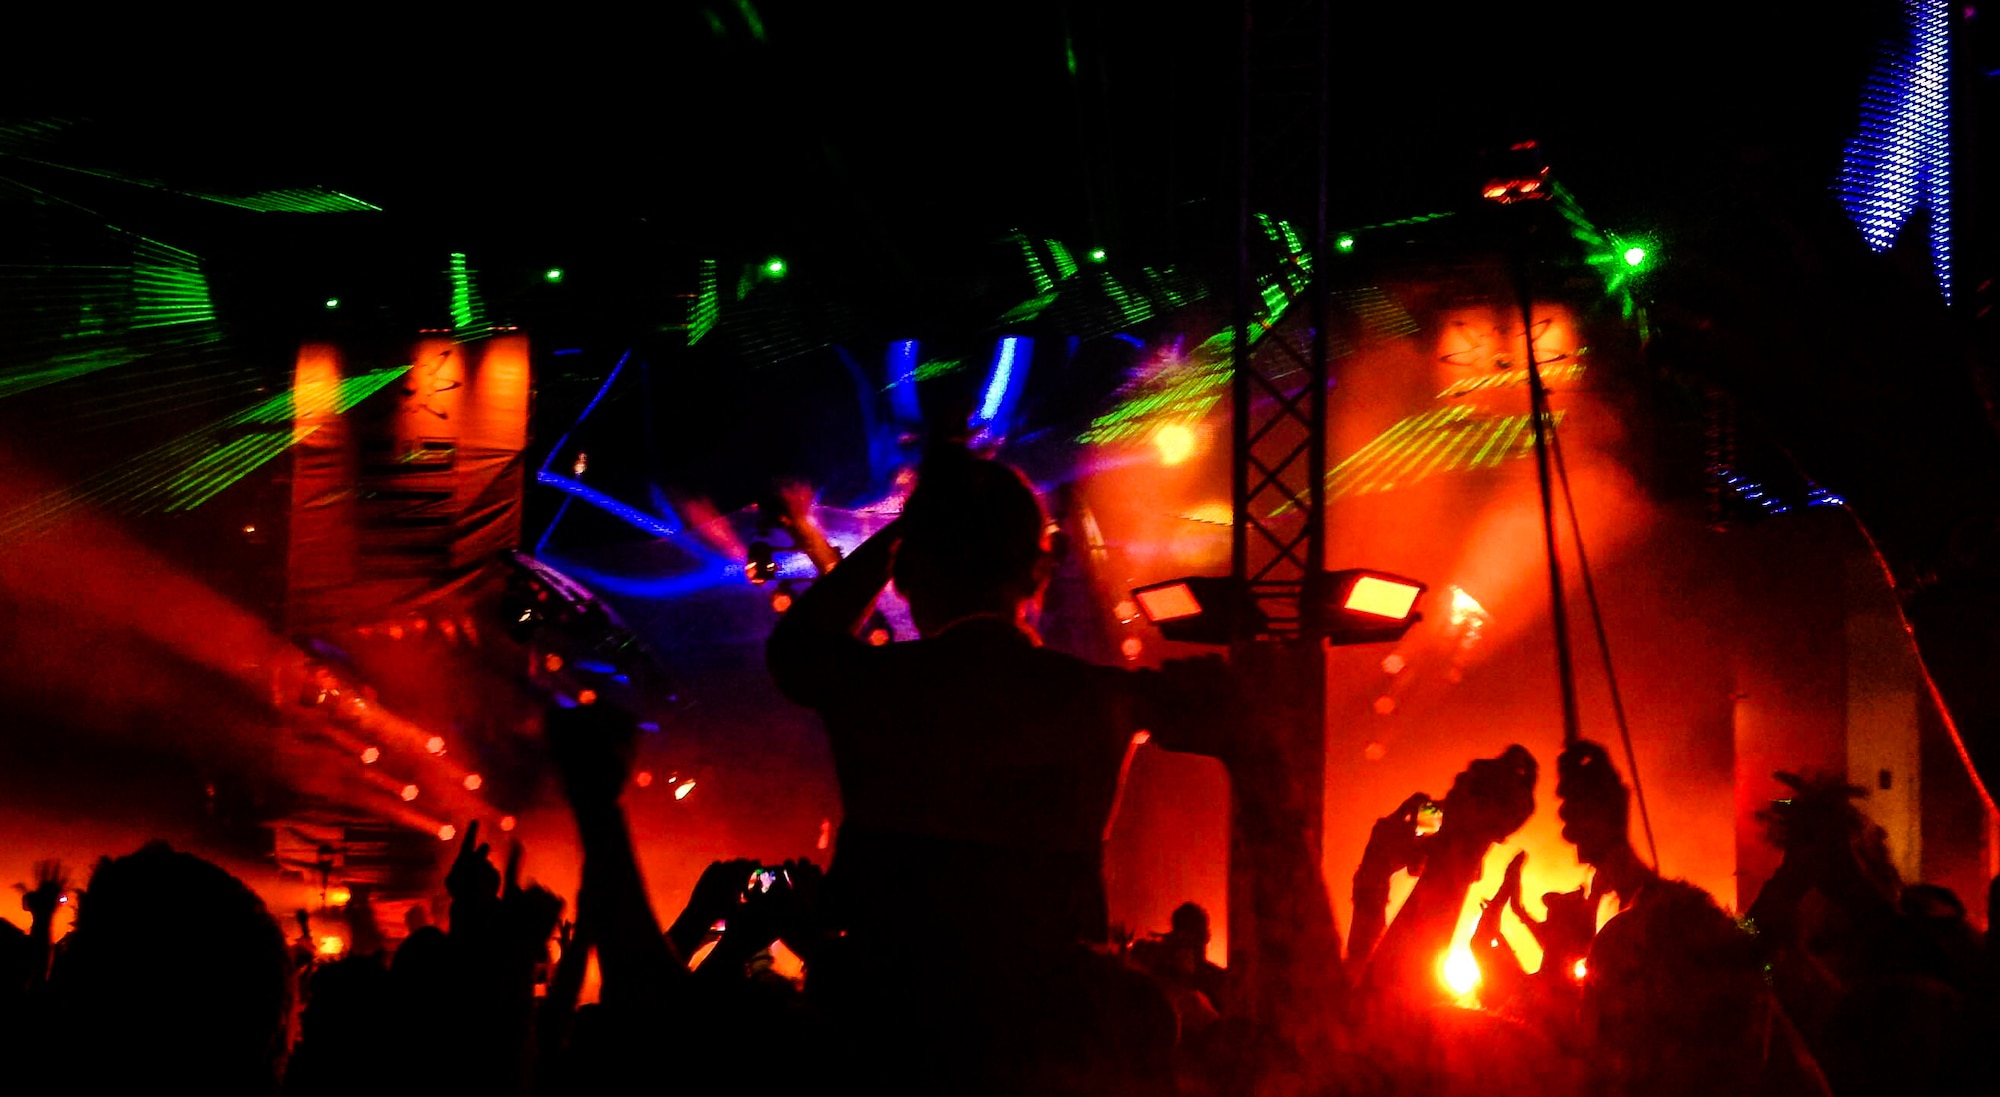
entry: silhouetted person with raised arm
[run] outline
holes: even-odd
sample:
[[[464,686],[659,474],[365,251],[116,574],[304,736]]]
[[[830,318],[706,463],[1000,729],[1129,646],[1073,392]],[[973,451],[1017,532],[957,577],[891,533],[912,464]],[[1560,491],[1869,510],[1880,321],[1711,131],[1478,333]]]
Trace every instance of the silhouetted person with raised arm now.
[[[897,1034],[856,1053],[868,1057],[931,1048],[972,1076],[927,1081],[939,1093],[979,1083],[1001,1090],[1021,1083],[994,1080],[1010,1059],[988,1041],[1007,1039],[1085,941],[1102,942],[1108,932],[1101,845],[1115,797],[1121,761],[1135,731],[1146,728],[1167,749],[1201,749],[1227,699],[1220,665],[1176,668],[1170,675],[1099,667],[1040,647],[1027,617],[1051,570],[1047,519],[1032,489],[1015,470],[949,446],[935,447],[902,514],[801,594],[770,638],[768,662],[782,692],[825,718],[845,812],[825,890],[830,915],[845,932],[843,955],[824,958],[808,976],[816,994],[844,982],[856,1009],[872,1010]],[[913,641],[874,647],[855,635],[892,576],[921,636]],[[920,1073],[898,1083],[925,1086]]]

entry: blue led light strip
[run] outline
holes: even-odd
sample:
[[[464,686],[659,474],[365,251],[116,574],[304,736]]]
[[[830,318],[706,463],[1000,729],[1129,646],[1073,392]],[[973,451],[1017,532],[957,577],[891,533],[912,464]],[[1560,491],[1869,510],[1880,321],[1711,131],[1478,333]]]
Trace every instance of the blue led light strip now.
[[[1928,214],[1929,245],[1940,292],[1947,303],[1952,299],[1951,225],[1950,6],[1945,0],[1905,0],[1907,39],[1887,48],[1863,95],[1858,132],[1846,148],[1836,188],[1841,201],[1872,251],[1887,252],[1907,222],[1920,208]]]
[[[675,537],[681,531],[672,525],[571,478],[544,470],[535,477],[538,483],[561,490],[614,516],[643,531],[663,537]]]
[[[586,407],[556,444],[548,453],[538,475],[547,473],[557,456],[563,451],[571,436],[600,404],[621,372],[630,357],[631,352],[629,348],[620,358],[595,395]]]

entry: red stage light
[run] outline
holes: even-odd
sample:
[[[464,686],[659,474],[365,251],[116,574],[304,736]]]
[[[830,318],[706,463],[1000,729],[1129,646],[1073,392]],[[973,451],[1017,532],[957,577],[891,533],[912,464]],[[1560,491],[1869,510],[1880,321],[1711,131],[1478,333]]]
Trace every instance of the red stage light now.
[[[1143,651],[1143,642],[1137,637],[1127,637],[1121,643],[1120,650],[1126,659],[1137,659]]]
[[[639,771],[634,778],[634,782],[637,786],[642,788],[649,787],[653,780],[653,774],[649,771]]]
[[[1203,608],[1186,582],[1176,582],[1170,584],[1137,590],[1133,593],[1139,607],[1148,619],[1154,624],[1199,615]]]
[[[676,800],[683,800],[691,793],[695,786],[696,782],[691,779],[675,789],[674,796]]]
[[[546,671],[552,673],[559,672],[565,664],[560,654],[550,653],[543,659],[543,664]]]
[[[446,743],[443,737],[434,735],[426,739],[425,748],[428,753],[435,755],[442,754],[446,748]]]
[[[362,751],[360,756],[361,760],[364,764],[372,764],[379,760],[381,752],[378,747],[370,746]]]
[[[576,697],[578,704],[587,706],[595,703],[598,698],[597,692],[589,688],[579,691]]]
[[[416,799],[419,794],[418,786],[414,784],[406,784],[402,789],[400,793],[401,799],[407,802]]]
[[[466,790],[471,791],[475,791],[481,788],[483,784],[483,777],[479,774],[469,774],[464,778],[463,785]]]
[[[516,818],[510,814],[500,817],[499,824],[500,829],[504,832],[510,832],[515,829],[517,822]]]
[[[1371,575],[1361,575],[1350,588],[1343,602],[1344,609],[1394,620],[1407,618],[1417,598],[1423,589],[1421,585],[1405,581]]]
[[[449,841],[453,839],[456,835],[456,829],[454,825],[448,823],[442,825],[438,828],[437,835],[440,840]]]

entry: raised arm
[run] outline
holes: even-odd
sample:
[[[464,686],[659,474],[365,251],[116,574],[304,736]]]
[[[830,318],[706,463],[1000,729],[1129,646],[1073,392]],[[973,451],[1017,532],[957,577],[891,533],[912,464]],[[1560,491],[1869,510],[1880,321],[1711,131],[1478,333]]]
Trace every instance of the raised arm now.
[[[885,526],[798,596],[791,609],[781,617],[767,646],[767,662],[779,689],[796,702],[812,706],[827,699],[852,682],[851,665],[869,649],[855,634],[865,622],[876,600],[890,580],[895,550],[902,536],[899,521]]]

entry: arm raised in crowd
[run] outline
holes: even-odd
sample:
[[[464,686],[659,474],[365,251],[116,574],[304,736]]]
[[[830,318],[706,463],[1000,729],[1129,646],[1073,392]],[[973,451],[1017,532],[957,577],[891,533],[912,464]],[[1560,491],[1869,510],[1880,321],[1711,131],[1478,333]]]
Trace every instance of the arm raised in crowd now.
[[[901,537],[900,522],[891,522],[799,595],[790,610],[780,618],[767,646],[767,662],[780,691],[796,702],[812,707],[834,696],[853,681],[853,664],[869,655],[869,647],[855,635],[868,618],[876,600],[890,580],[895,551]]]
[[[605,1002],[628,1002],[643,1008],[661,1006],[676,977],[685,973],[676,964],[649,901],[619,797],[628,775],[634,730],[622,714],[592,706],[550,711],[546,727],[548,744],[576,819],[585,858],[578,898],[579,918],[588,920],[603,974]]]
[[[1476,760],[1457,777],[1444,802],[1440,830],[1427,841],[1423,874],[1384,936],[1371,962],[1366,982],[1376,990],[1435,988],[1434,967],[1449,948],[1467,892],[1481,875],[1484,857],[1493,844],[1513,833],[1532,815],[1536,762],[1525,749],[1515,744],[1497,758]]]

